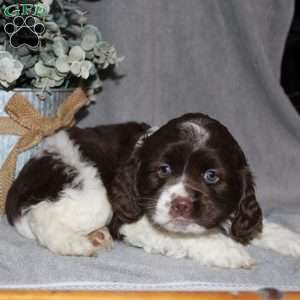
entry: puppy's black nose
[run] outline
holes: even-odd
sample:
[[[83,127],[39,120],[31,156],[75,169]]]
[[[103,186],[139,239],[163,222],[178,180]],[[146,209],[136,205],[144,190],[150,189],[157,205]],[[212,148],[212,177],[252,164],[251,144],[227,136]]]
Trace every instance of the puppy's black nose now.
[[[176,197],[171,203],[170,211],[169,212],[170,216],[174,218],[178,217],[182,217],[187,218],[191,217],[192,210],[193,206],[192,200],[190,198],[186,197]]]

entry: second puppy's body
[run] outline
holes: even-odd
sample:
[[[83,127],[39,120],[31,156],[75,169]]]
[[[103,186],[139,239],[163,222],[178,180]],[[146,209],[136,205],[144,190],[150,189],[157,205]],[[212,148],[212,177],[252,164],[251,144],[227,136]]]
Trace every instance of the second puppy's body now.
[[[258,246],[266,247],[287,255],[300,256],[300,236],[277,225],[264,222],[264,229],[261,211],[255,197],[252,177],[243,153],[226,128],[216,121],[202,114],[188,114],[169,122],[147,139],[141,140],[146,134],[149,128],[148,124],[129,123],[84,129],[75,128],[60,132],[48,139],[46,149],[26,165],[14,183],[8,195],[6,210],[9,222],[14,225],[21,234],[29,238],[35,239],[55,253],[66,255],[93,255],[100,246],[104,247],[110,245],[110,235],[104,227],[109,226],[111,234],[147,251],[177,257],[189,257],[197,260],[204,264],[228,268],[250,267],[254,262],[242,244],[252,243]]]

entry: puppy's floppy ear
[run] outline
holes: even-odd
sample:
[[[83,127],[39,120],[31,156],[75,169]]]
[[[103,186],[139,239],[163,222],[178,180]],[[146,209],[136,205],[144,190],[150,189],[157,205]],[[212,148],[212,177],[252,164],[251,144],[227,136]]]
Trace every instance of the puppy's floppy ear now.
[[[116,238],[121,238],[119,234],[119,227],[125,223],[131,223],[137,221],[141,214],[141,211],[137,204],[136,178],[140,163],[136,158],[131,158],[126,163],[119,167],[113,181],[111,188],[109,192],[109,196],[113,210],[113,217],[109,227],[112,235]]]
[[[257,235],[262,232],[262,211],[256,199],[255,193],[255,189],[253,177],[248,167],[243,173],[243,193],[237,209],[234,213],[232,221],[231,230],[231,236],[237,241],[243,244],[247,244]]]

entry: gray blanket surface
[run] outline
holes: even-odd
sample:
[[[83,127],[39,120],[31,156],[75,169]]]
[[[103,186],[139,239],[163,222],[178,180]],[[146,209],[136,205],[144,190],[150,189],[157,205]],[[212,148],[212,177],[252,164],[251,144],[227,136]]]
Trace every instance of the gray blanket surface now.
[[[39,246],[31,241],[21,237],[3,219],[0,223],[0,252],[1,256],[0,263],[0,288],[37,288],[60,289],[133,290],[227,290],[255,290],[267,287],[275,287],[281,290],[300,290],[300,259],[296,259],[279,255],[272,252],[248,246],[250,254],[257,260],[257,265],[251,270],[229,270],[202,266],[201,264],[188,259],[178,259],[157,255],[146,254],[143,250],[127,246],[121,243],[115,243],[114,250],[100,252],[97,258],[70,257],[55,256],[46,249]],[[274,213],[271,219],[292,227],[296,228],[298,215],[294,212]],[[300,233],[300,225],[297,228]]]
[[[90,20],[102,29],[104,37],[112,41],[126,58],[119,69],[125,76],[119,81],[107,81],[95,105],[90,107],[90,114],[80,122],[82,126],[133,120],[140,120],[159,125],[174,117],[186,112],[201,111],[218,119],[227,126],[243,147],[256,176],[258,198],[267,216],[300,232],[300,119],[284,93],[279,83],[280,67],[284,44],[293,13],[293,0],[287,0],[118,0],[104,0],[84,4],[91,12]],[[300,290],[300,260],[282,256],[260,249],[250,247],[249,251],[257,259],[258,265],[252,270],[224,270],[205,267],[186,259],[174,259],[156,255],[145,254],[142,250],[116,243],[114,251],[99,253],[98,258],[57,257],[31,241],[22,238],[2,219],[0,223],[0,288],[45,287],[50,288],[138,290],[251,290],[263,287],[275,287],[286,290]]]

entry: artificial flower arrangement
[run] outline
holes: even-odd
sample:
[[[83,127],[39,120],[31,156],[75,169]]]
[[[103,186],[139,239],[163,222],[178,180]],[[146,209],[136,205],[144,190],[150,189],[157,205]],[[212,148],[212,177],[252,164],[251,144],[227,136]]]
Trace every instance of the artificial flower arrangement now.
[[[37,88],[51,92],[51,88],[66,88],[78,86],[83,86],[93,92],[98,90],[101,86],[101,80],[99,74],[109,67],[117,64],[123,59],[118,57],[116,49],[110,44],[103,40],[102,36],[98,28],[88,23],[87,15],[78,5],[78,0],[45,0],[41,3],[45,8],[47,13],[39,20],[45,27],[44,33],[39,37],[40,41],[39,46],[35,48],[31,48],[26,45],[19,47],[13,47],[10,42],[9,36],[5,30],[5,26],[10,20],[3,13],[6,7],[16,4],[15,0],[0,0],[0,8],[2,15],[0,18],[0,88],[8,90],[15,88]]]
[[[122,60],[113,46],[104,40],[98,28],[88,23],[86,12],[79,7],[78,0],[45,0],[36,2],[40,0],[0,0],[0,166],[0,216],[4,209],[7,193],[15,176],[32,156],[41,144],[43,138],[50,135],[63,128],[67,128],[75,124],[75,114],[82,107],[88,105],[93,98],[93,94],[101,88],[102,83],[100,77],[107,68],[113,68]],[[39,15],[32,11],[33,6],[44,13]]]

